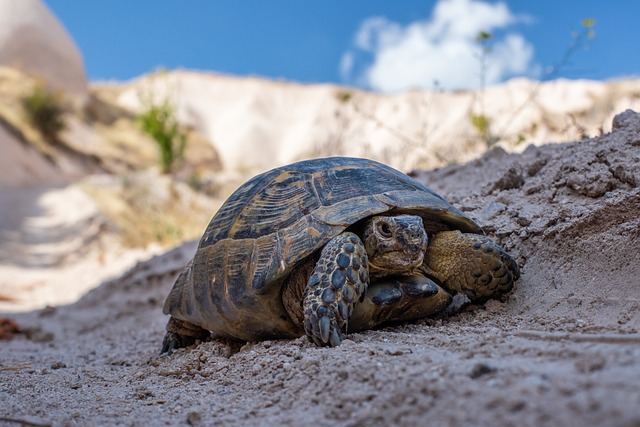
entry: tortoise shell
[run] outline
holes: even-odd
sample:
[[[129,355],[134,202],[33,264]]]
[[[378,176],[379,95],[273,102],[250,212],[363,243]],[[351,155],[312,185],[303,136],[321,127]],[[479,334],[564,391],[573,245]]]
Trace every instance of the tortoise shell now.
[[[281,291],[283,282],[296,266],[319,250],[333,238],[361,220],[374,215],[412,214],[422,216],[428,234],[447,229],[457,229],[464,232],[483,233],[478,225],[423,184],[388,166],[371,160],[355,158],[335,157],[303,161],[274,169],[256,176],[237,189],[226,201],[211,220],[199,243],[195,256],[179,276],[164,305],[164,313],[212,331],[214,335],[250,341],[294,337],[304,334],[302,327],[291,322],[283,305]]]

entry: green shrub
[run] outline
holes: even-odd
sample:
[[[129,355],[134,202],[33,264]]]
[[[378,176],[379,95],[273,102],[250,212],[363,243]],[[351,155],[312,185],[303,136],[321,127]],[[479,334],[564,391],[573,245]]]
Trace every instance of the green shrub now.
[[[59,93],[46,90],[43,85],[36,85],[31,93],[22,99],[22,105],[26,118],[30,124],[40,132],[44,138],[53,141],[58,141],[59,133],[67,127],[64,119],[63,96]]]
[[[175,116],[175,111],[169,101],[165,99],[160,105],[150,104],[143,113],[139,115],[138,120],[143,131],[149,135],[158,145],[160,152],[160,158],[161,168],[163,173],[170,173],[172,170],[176,161],[183,157],[184,151],[186,144],[186,134],[180,127]]]

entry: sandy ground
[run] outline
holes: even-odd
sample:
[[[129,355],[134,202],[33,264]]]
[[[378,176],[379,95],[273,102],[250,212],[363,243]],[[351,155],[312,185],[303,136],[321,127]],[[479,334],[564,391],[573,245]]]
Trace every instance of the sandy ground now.
[[[0,345],[0,425],[64,425],[266,425],[377,426],[389,425],[476,426],[636,426],[640,425],[640,187],[640,115],[627,111],[614,120],[614,133],[595,139],[528,149],[516,156],[497,149],[470,163],[416,174],[423,180],[481,223],[519,262],[523,276],[508,299],[480,306],[460,304],[445,317],[351,335],[339,348],[315,348],[305,338],[244,344],[211,341],[164,356],[158,354],[166,320],[160,308],[177,274],[195,250],[193,242],[139,265],[117,280],[103,284],[72,305],[10,315],[23,332]]]

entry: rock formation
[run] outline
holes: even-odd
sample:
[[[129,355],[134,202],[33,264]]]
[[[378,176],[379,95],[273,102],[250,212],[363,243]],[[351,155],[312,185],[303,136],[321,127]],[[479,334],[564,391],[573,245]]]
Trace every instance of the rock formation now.
[[[140,94],[152,95],[161,100],[167,97],[176,104],[180,120],[204,133],[214,145],[227,172],[249,176],[273,167],[310,157],[341,155],[365,157],[384,162],[402,170],[434,167],[471,160],[496,144],[509,151],[521,151],[530,143],[539,144],[574,140],[607,132],[614,114],[627,108],[640,109],[640,80],[627,80],[604,82],[581,80],[559,80],[541,83],[525,79],[516,79],[486,89],[483,93],[476,91],[455,92],[409,91],[392,95],[384,95],[331,85],[307,85],[249,77],[234,77],[201,72],[180,70],[146,75],[125,85],[114,85],[110,88],[121,93],[117,98],[121,106],[133,109],[141,108]],[[482,119],[474,127],[472,115],[485,117],[486,128],[482,128]]]
[[[87,83],[81,54],[71,37],[60,22],[41,0],[0,0],[0,65],[16,68],[43,81],[46,85],[52,89],[63,91],[68,97],[75,100],[84,101],[87,95]]]

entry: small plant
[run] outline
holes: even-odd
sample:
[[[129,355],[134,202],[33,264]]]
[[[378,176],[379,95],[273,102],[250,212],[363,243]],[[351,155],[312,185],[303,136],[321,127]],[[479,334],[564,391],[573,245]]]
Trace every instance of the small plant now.
[[[63,97],[60,93],[47,90],[43,85],[39,84],[33,88],[31,93],[22,99],[22,105],[26,118],[30,124],[40,132],[45,139],[54,142],[58,140],[60,132],[66,128],[66,124],[64,118]]]
[[[492,33],[485,31],[480,31],[475,39],[479,46],[480,50],[477,56],[480,70],[479,75],[479,90],[475,100],[477,104],[476,113],[472,112],[469,117],[471,123],[481,139],[485,144],[488,149],[499,140],[491,133],[491,118],[485,113],[485,99],[486,79],[488,64],[488,59],[493,50],[491,43],[493,37]]]
[[[554,65],[548,68],[545,74],[536,84],[529,94],[526,100],[520,104],[518,108],[511,112],[503,127],[497,134],[498,139],[502,138],[509,126],[514,120],[529,104],[533,102],[537,95],[542,83],[557,77],[560,71],[569,63],[572,56],[581,48],[587,48],[587,43],[595,38],[595,28],[596,20],[592,18],[586,18],[581,21],[581,31],[574,31],[572,34],[573,42],[568,46],[560,60]]]
[[[472,125],[477,132],[480,137],[485,141],[489,141],[491,137],[490,132],[490,128],[491,122],[490,118],[483,114],[471,114],[469,118]]]
[[[478,44],[480,48],[480,52],[478,54],[478,59],[480,67],[480,90],[484,92],[486,85],[487,67],[488,67],[487,61],[493,50],[491,43],[493,37],[492,33],[485,31],[480,31],[477,35],[475,40]]]
[[[160,152],[160,158],[161,168],[163,173],[170,173],[172,170],[176,161],[183,157],[184,151],[186,144],[186,132],[181,129],[175,116],[175,110],[167,98],[160,104],[149,104],[144,112],[138,118],[140,124],[143,131],[149,135],[158,145]]]
[[[342,104],[346,104],[347,103],[352,99],[353,95],[351,91],[347,90],[338,90],[336,93],[336,97]]]

